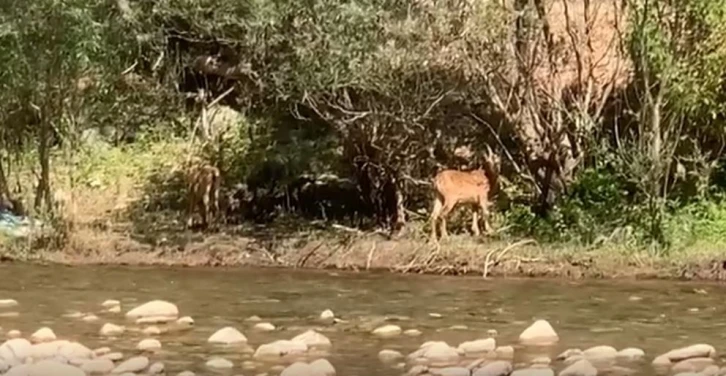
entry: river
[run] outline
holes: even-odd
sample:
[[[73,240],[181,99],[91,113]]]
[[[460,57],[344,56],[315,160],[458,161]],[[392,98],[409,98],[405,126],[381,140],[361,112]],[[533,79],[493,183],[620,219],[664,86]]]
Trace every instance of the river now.
[[[717,347],[725,340],[724,320],[726,291],[721,285],[652,281],[576,281],[517,279],[491,279],[319,271],[299,271],[280,269],[233,269],[85,267],[6,265],[0,267],[0,299],[16,299],[19,306],[0,309],[0,326],[3,330],[18,329],[26,337],[43,325],[52,328],[59,338],[79,341],[91,348],[107,346],[128,356],[136,354],[135,345],[146,335],[129,332],[114,340],[99,336],[99,329],[106,322],[128,325],[122,313],[148,300],[161,299],[176,303],[182,316],[192,316],[195,321],[194,330],[157,335],[163,346],[161,351],[149,358],[165,362],[168,376],[184,370],[210,375],[203,363],[212,356],[223,356],[236,364],[228,375],[265,373],[271,365],[260,365],[255,370],[243,370],[239,364],[252,357],[249,353],[212,346],[205,341],[216,330],[226,326],[234,326],[244,333],[253,347],[279,339],[289,339],[312,327],[328,337],[334,344],[327,359],[335,366],[338,376],[401,375],[403,371],[394,369],[378,360],[377,355],[381,349],[392,349],[408,354],[428,340],[445,341],[454,346],[462,342],[487,337],[487,330],[497,330],[497,345],[517,345],[518,334],[536,319],[547,319],[559,334],[560,340],[556,346],[539,350],[516,349],[514,364],[540,354],[553,358],[566,348],[602,345],[643,348],[647,357],[640,374],[651,375],[649,364],[653,356],[674,348],[697,343],[709,343]],[[368,331],[386,319],[406,330],[414,328],[424,333],[418,337],[375,338]],[[247,318],[254,315],[277,326],[277,331],[255,332]],[[346,323],[324,325],[316,321],[321,312],[329,308]],[[115,314],[104,312],[100,304],[107,299],[121,300],[123,311]],[[89,322],[63,316],[72,311],[96,313],[100,320]]]

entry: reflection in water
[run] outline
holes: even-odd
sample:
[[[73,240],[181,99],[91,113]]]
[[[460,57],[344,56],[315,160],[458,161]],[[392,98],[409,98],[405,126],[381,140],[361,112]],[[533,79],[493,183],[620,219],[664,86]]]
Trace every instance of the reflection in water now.
[[[462,342],[487,337],[487,330],[496,329],[498,345],[515,345],[518,334],[536,318],[548,319],[559,333],[561,342],[553,348],[534,350],[516,349],[515,363],[541,354],[552,358],[568,347],[585,348],[596,345],[610,345],[619,349],[632,346],[643,348],[649,358],[670,349],[695,343],[709,343],[717,346],[724,340],[722,303],[726,294],[720,286],[664,282],[623,282],[601,281],[580,282],[531,280],[484,280],[476,278],[415,276],[242,269],[187,269],[32,266],[13,265],[1,267],[0,299],[11,298],[20,301],[17,307],[0,309],[0,325],[4,330],[19,329],[26,335],[45,325],[50,326],[60,338],[80,341],[91,348],[107,346],[128,356],[135,354],[135,345],[146,336],[139,333],[127,333],[112,341],[97,334],[105,322],[127,325],[122,314],[104,313],[100,303],[107,299],[121,300],[124,314],[134,306],[153,299],[163,299],[176,303],[183,315],[195,318],[195,329],[187,332],[160,334],[163,349],[151,359],[165,361],[168,375],[187,369],[208,375],[203,363],[212,356],[222,355],[235,363],[231,374],[267,372],[269,366],[251,371],[241,370],[241,362],[250,359],[250,354],[237,350],[226,350],[206,344],[206,340],[214,331],[225,326],[234,326],[244,333],[253,347],[279,339],[289,339],[309,328],[315,328],[333,341],[332,353],[328,358],[341,376],[400,375],[401,371],[388,368],[379,362],[376,353],[385,348],[410,353],[427,340],[443,340],[454,346]],[[405,330],[415,328],[424,332],[420,337],[374,338],[367,331],[387,318],[396,318],[395,323]],[[244,320],[254,314],[278,327],[273,333],[252,331],[254,323]],[[346,323],[325,327],[315,320],[324,309],[330,309]],[[62,316],[70,311],[94,312],[100,317],[100,321],[90,322]],[[8,311],[20,312],[17,317],[5,317]],[[694,288],[707,290],[707,294],[694,293]],[[647,366],[641,374],[651,374]]]

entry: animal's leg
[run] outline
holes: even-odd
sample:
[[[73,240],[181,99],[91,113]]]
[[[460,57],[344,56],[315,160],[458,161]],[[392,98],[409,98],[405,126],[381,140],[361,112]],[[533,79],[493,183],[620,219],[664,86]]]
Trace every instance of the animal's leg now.
[[[478,211],[481,209],[479,207],[475,207],[472,216],[472,231],[475,237],[476,236],[480,236],[480,230],[478,225],[479,219]]]
[[[192,228],[193,224],[193,221],[194,209],[196,206],[195,200],[194,199],[194,195],[190,189],[187,199],[188,203],[187,208],[187,228]]]
[[[430,218],[431,234],[431,241],[436,241],[437,235],[436,231],[437,221],[441,213],[443,206],[441,199],[437,196],[434,200],[434,204]]]
[[[447,225],[446,217],[448,216],[453,209],[456,203],[446,202],[444,202],[444,203],[441,215],[441,239],[448,238]]]
[[[479,204],[483,219],[484,219],[484,230],[486,234],[491,234],[491,227],[489,223],[489,214],[490,214],[488,209],[489,205],[488,201],[484,199],[480,199]]]
[[[202,222],[203,226],[206,230],[209,224],[210,200],[209,188],[208,186],[205,193],[204,191],[204,194],[202,198],[202,218],[203,218]]]
[[[220,181],[220,177],[215,175],[212,193],[213,216],[213,219],[216,224],[220,216],[220,205],[219,201]]]

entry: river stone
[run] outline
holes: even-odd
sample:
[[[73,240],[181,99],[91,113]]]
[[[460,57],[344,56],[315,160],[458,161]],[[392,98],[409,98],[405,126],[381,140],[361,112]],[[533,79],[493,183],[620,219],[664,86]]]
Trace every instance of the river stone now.
[[[520,334],[519,339],[520,342],[525,345],[530,345],[545,346],[557,343],[559,339],[558,335],[548,321],[544,320],[537,320]]]
[[[111,313],[120,313],[121,311],[121,306],[119,305],[120,306],[115,306],[108,308],[106,312]]]
[[[246,343],[247,339],[243,334],[236,329],[232,327],[226,327],[219,330],[209,337],[208,342],[213,343],[227,344]]]
[[[559,374],[559,376],[597,376],[598,372],[596,368],[586,359],[581,359],[562,370]]]
[[[563,365],[567,366],[571,365],[584,359],[586,359],[583,354],[574,354],[570,356],[563,360]]]
[[[302,354],[308,351],[308,346],[303,342],[283,340],[279,340],[268,344],[264,344],[258,347],[253,356],[254,358],[267,357],[282,357],[288,355],[295,355]]]
[[[322,320],[327,321],[333,320],[335,317],[335,316],[332,310],[328,309],[321,313],[319,318]]]
[[[332,345],[331,341],[325,336],[319,333],[314,330],[309,330],[293,338],[292,341],[300,342],[304,343],[309,347],[326,347]]]
[[[96,315],[92,314],[88,314],[88,315],[83,316],[81,320],[85,322],[93,322],[99,320],[99,319]]]
[[[220,369],[229,369],[233,367],[233,363],[227,359],[223,358],[216,357],[216,358],[209,359],[206,363],[207,368]]]
[[[160,374],[164,373],[165,367],[164,363],[160,362],[155,362],[149,366],[149,368],[147,371],[148,374],[153,375]]]
[[[117,325],[111,323],[107,323],[102,326],[102,327],[99,332],[100,335],[105,336],[114,336],[122,334],[125,332],[125,327]]]
[[[404,336],[415,337],[422,335],[422,333],[420,330],[414,329],[410,329],[403,332]]]
[[[282,370],[279,376],[323,376],[322,374],[318,373],[314,370],[312,370],[309,364],[302,362],[295,362]]]
[[[641,359],[645,357],[645,353],[642,349],[636,348],[626,348],[621,350],[617,353],[616,357],[620,359],[629,361]]]
[[[615,358],[618,352],[614,347],[608,346],[594,346],[583,351],[582,355],[587,359],[592,362],[593,359],[608,359]]]
[[[514,347],[510,346],[498,346],[494,351],[495,354],[497,358],[506,359],[513,359],[514,357]]]
[[[494,338],[487,338],[473,341],[469,341],[461,343],[458,347],[458,351],[467,355],[472,354],[489,352],[493,351],[496,347],[496,342]]]
[[[14,366],[13,366],[2,376],[28,376],[29,374],[29,369],[32,364],[19,364]]]
[[[602,370],[609,376],[632,376],[637,374],[637,371],[633,369],[616,365],[609,368],[605,370]]]
[[[10,369],[10,366],[4,359],[0,358],[0,374],[2,374],[6,372]]]
[[[681,372],[700,372],[709,366],[715,363],[714,359],[705,357],[700,357],[698,358],[693,358],[685,359],[674,364],[672,368],[672,372],[676,373]]]
[[[114,362],[108,359],[98,358],[94,359],[88,360],[81,365],[80,369],[84,371],[87,375],[104,375],[110,373],[115,367]]]
[[[273,324],[269,323],[258,323],[254,325],[253,329],[259,331],[274,331],[276,328]]]
[[[324,359],[319,359],[309,363],[310,368],[316,373],[322,376],[335,376],[336,372],[335,368],[332,365],[328,360]]]
[[[449,345],[445,342],[437,341],[431,341],[425,343],[417,350],[407,357],[411,360],[423,360],[435,364],[451,365],[456,364],[459,360],[459,354],[457,350]]]
[[[159,324],[168,323],[176,320],[176,316],[150,316],[146,317],[142,317],[135,320],[136,325],[155,324]]]
[[[169,302],[161,300],[154,300],[143,304],[133,309],[126,313],[126,318],[135,319],[153,317],[173,317],[175,321],[179,313],[177,306]]]
[[[12,299],[0,299],[0,308],[8,308],[13,307],[18,305],[18,303],[16,300]]]
[[[8,340],[1,345],[0,346],[0,359],[4,359],[10,366],[18,365],[24,363],[25,359],[31,354],[32,344],[28,340],[21,338],[17,338]]]
[[[32,345],[29,355],[33,360],[37,361],[42,359],[46,359],[53,358],[59,355],[60,349],[63,345],[64,346],[70,342],[62,340],[58,340],[56,341],[40,343]]]
[[[176,376],[195,376],[195,373],[187,370],[188,371],[183,371],[178,373]]]
[[[151,326],[144,328],[142,331],[143,334],[148,335],[157,335],[162,333],[161,329],[159,327],[155,326]]]
[[[507,361],[498,360],[486,364],[472,373],[472,376],[506,376],[511,373],[513,368],[511,363]]]
[[[123,354],[120,352],[113,352],[103,355],[101,355],[100,358],[105,359],[107,359],[113,361],[118,361],[122,359],[123,359]]]
[[[702,370],[700,373],[703,376],[719,376],[721,375],[720,371],[721,372],[720,368],[716,365],[711,365]]]
[[[468,368],[460,367],[447,367],[445,368],[433,368],[428,370],[429,374],[437,376],[469,376],[472,374]]]
[[[129,372],[138,372],[144,370],[149,364],[149,359],[144,356],[136,356],[128,359],[117,366],[110,372],[113,374],[121,374]]]
[[[558,360],[564,360],[574,355],[583,356],[583,352],[581,349],[577,348],[570,348],[559,354],[555,359]]]
[[[397,336],[401,334],[402,330],[399,326],[395,325],[387,325],[380,327],[373,330],[372,334],[379,337],[386,338]]]
[[[121,304],[121,302],[117,300],[106,300],[100,305],[105,308],[110,308],[114,307],[122,305]]]
[[[554,376],[555,372],[551,368],[539,367],[533,368],[526,368],[515,370],[509,376]]]
[[[48,342],[56,340],[56,336],[52,329],[44,327],[39,329],[30,336],[30,339],[32,343]]]
[[[405,356],[399,352],[394,350],[390,350],[384,349],[385,350],[381,350],[378,354],[378,357],[381,362],[387,363],[391,363],[403,358]]]
[[[666,359],[671,362],[676,362],[690,358],[705,357],[713,357],[716,355],[716,351],[714,347],[710,345],[706,344],[694,344],[694,345],[672,350],[655,358],[656,360],[660,357],[664,357]],[[663,364],[662,359],[660,359],[659,364]]]
[[[111,351],[112,350],[108,347],[100,347],[102,348],[93,349],[94,356],[99,357],[110,353]]]
[[[137,345],[137,349],[142,351],[157,350],[161,348],[162,346],[159,340],[150,338],[148,339],[144,339],[140,341]]]
[[[188,316],[186,316],[179,318],[176,322],[177,324],[186,326],[190,326],[194,325],[194,321],[192,317]]]
[[[47,376],[51,375],[56,376],[86,376],[86,373],[82,370],[76,367],[52,360],[44,360],[31,365],[27,369],[27,376]]]
[[[65,342],[59,349],[59,354],[67,359],[71,360],[76,359],[91,359],[95,356],[92,350],[81,344],[77,342]]]
[[[22,335],[22,333],[18,330],[11,330],[7,332],[6,336],[10,339],[16,339],[21,337]]]
[[[551,360],[550,358],[545,356],[540,356],[542,357],[537,357],[531,360],[532,365],[547,365],[551,364]]]

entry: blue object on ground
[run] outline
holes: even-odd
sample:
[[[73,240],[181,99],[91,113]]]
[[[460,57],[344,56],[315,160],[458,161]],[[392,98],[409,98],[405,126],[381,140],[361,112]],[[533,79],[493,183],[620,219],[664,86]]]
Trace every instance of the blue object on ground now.
[[[24,237],[30,234],[30,223],[29,218],[25,217],[18,216],[8,211],[0,211],[0,232],[12,237]]]

